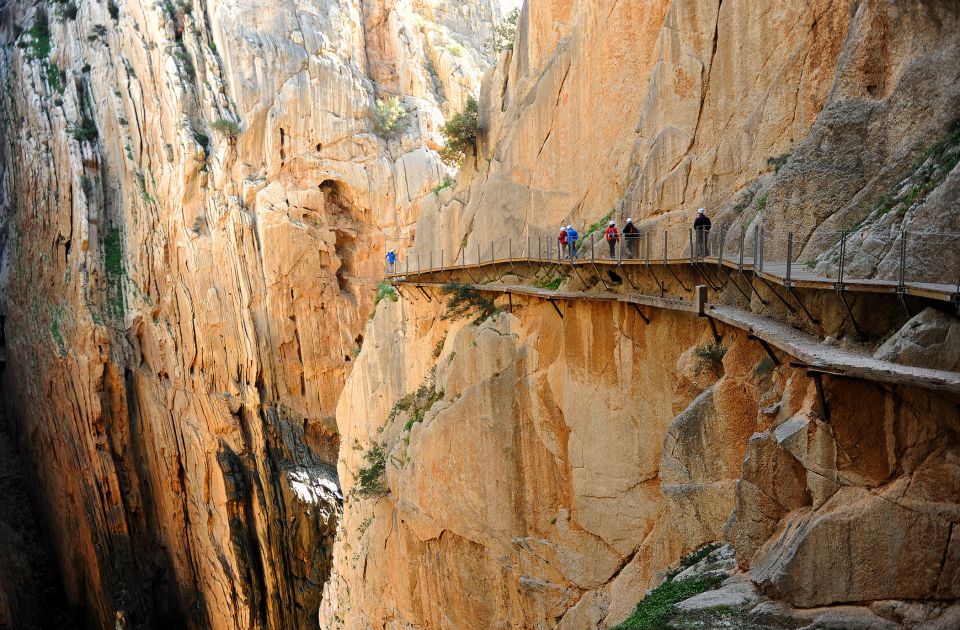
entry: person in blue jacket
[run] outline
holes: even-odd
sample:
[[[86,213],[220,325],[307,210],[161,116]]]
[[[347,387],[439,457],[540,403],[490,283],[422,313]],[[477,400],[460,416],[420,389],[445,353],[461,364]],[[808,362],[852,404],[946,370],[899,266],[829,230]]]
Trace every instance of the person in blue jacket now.
[[[386,255],[387,267],[388,273],[394,273],[395,266],[396,260],[396,254],[394,249],[390,249]]]
[[[578,232],[574,229],[572,225],[567,225],[567,235],[568,251],[570,260],[574,260],[576,258],[577,248],[577,240],[579,236]]]

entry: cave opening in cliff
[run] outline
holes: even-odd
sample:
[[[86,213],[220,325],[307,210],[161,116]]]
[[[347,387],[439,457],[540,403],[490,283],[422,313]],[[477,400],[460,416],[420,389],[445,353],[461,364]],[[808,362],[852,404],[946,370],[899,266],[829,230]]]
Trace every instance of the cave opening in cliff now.
[[[362,214],[353,201],[353,196],[345,183],[330,179],[326,179],[318,186],[324,196],[324,212],[331,224],[335,237],[335,253],[340,264],[334,273],[341,291],[353,293],[352,283],[358,272],[357,260],[364,253],[360,251],[361,245],[358,241],[358,235],[362,228]]]

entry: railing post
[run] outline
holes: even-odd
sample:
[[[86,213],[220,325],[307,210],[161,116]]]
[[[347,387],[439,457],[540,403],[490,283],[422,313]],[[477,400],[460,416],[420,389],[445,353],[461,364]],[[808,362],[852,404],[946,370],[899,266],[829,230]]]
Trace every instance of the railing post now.
[[[785,283],[787,288],[791,287],[792,271],[793,245],[793,233],[788,231],[787,240],[787,253],[786,272]]]
[[[622,259],[623,249],[625,245],[625,240],[626,236],[624,234],[619,241],[617,264],[618,266],[622,266]]]
[[[527,261],[531,258],[531,245],[529,232],[526,239],[527,243],[526,254]]]
[[[663,245],[663,255],[664,265],[667,266],[668,264],[668,237],[666,229],[664,232]]]
[[[512,238],[511,236],[508,240],[508,259],[511,263],[513,262],[512,249]]]
[[[906,258],[906,242],[907,232],[903,229],[901,232],[900,257],[898,291],[901,295],[905,294],[905,280]]]
[[[763,273],[764,253],[764,231],[761,225],[759,231],[759,269],[760,273]]]
[[[444,270],[444,252],[443,248],[441,248],[440,253],[440,271],[443,272]]]
[[[722,226],[719,226],[719,237],[718,235],[719,243],[718,264],[722,264],[723,258],[723,252],[725,241],[725,237],[726,235],[724,231],[726,229]]]
[[[482,266],[482,262],[481,247],[479,242],[478,240],[477,246],[477,250],[478,256],[477,265],[478,267]]]
[[[420,275],[420,268],[419,253],[417,253],[416,256],[416,263],[417,275]]]
[[[690,262],[692,266],[695,262],[694,239],[694,229],[692,227],[688,230],[690,249]],[[696,253],[699,254],[699,252]]]
[[[407,255],[404,260],[405,266],[405,275],[409,275],[409,255]]]
[[[754,229],[754,245],[755,249],[754,254],[753,269],[755,273],[758,271],[758,263],[760,244],[760,226],[756,225]]]
[[[594,236],[592,233],[590,236],[591,262],[595,260],[594,243]]]
[[[838,284],[841,286],[837,287],[841,289],[844,282],[844,260],[845,256],[846,232],[843,232],[842,234],[840,246],[840,255],[838,277]]]
[[[741,227],[741,236],[740,241],[739,256],[738,269],[742,272],[744,261],[745,234],[745,229]]]
[[[650,232],[648,229],[644,234],[644,242],[645,256],[646,264],[649,265],[650,263],[650,255],[651,251],[650,244]]]
[[[495,256],[494,243],[495,242],[491,241],[491,265],[493,264],[495,260]]]

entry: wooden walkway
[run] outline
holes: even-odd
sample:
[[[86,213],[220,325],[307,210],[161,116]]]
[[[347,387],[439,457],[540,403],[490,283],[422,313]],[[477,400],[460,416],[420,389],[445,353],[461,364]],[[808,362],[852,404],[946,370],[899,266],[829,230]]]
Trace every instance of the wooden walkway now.
[[[522,296],[553,302],[560,301],[591,301],[614,302],[671,310],[707,317],[745,332],[767,346],[777,349],[797,360],[791,364],[802,368],[814,375],[827,374],[895,385],[905,385],[960,394],[960,373],[940,370],[913,367],[876,359],[864,351],[828,346],[815,337],[772,319],[739,308],[708,303],[701,306],[695,302],[676,298],[606,292],[566,291],[554,291],[529,286],[490,283],[467,285],[477,292]],[[441,289],[445,283],[417,281],[409,278],[395,278],[394,283],[425,289]],[[782,359],[773,355],[778,362]]]
[[[906,282],[900,283],[894,280],[845,278],[840,283],[839,279],[819,275],[801,265],[792,264],[788,276],[786,263],[764,262],[762,270],[754,269],[754,258],[745,256],[741,259],[706,257],[693,260],[689,257],[613,260],[608,258],[564,260],[526,257],[491,258],[475,263],[419,267],[419,261],[414,261],[412,267],[408,258],[402,270],[398,264],[396,272],[386,274],[391,279],[405,278],[418,281],[435,281],[438,276],[457,272],[476,273],[484,276],[491,270],[523,266],[609,270],[621,268],[712,267],[751,273],[768,281],[790,288],[910,295],[960,304],[960,294],[957,283]]]

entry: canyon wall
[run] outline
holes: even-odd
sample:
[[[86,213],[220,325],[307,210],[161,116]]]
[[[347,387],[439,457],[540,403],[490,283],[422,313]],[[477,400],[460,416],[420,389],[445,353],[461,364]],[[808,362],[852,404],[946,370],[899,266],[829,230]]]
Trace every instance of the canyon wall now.
[[[814,257],[838,242],[837,230],[864,227],[883,234],[899,228],[927,232],[958,229],[956,215],[942,201],[928,199],[929,185],[893,213],[890,204],[914,164],[960,120],[960,75],[955,61],[960,55],[960,15],[953,1],[921,3],[827,0],[804,3],[694,1],[593,3],[570,0],[526,3],[513,53],[484,83],[477,153],[444,206],[428,208],[420,215],[415,253],[423,259],[464,255],[469,260],[489,256],[490,242],[513,237],[515,252],[524,251],[526,237],[554,236],[560,224],[573,223],[579,230],[610,213],[621,224],[629,216],[644,229],[689,228],[698,207],[705,206],[714,223],[730,227],[730,241],[760,225],[779,239],[771,245],[783,249],[786,229],[794,230],[799,256]],[[936,179],[956,181],[951,163]],[[937,264],[937,257],[925,251],[922,264]]]
[[[339,439],[333,415],[338,395],[360,345],[386,246],[404,243],[421,205],[445,171],[434,151],[444,113],[460,108],[490,62],[492,29],[509,4],[488,0],[283,1],[225,0],[162,1],[6,2],[2,13],[2,213],[3,229],[2,298],[7,365],[4,375],[12,429],[30,473],[28,481],[53,545],[69,599],[98,627],[313,628],[326,575],[341,498],[334,467]],[[377,103],[397,96],[398,124],[377,126]]]
[[[654,310],[649,325],[624,306],[587,304],[565,307],[513,297],[513,309],[474,324],[446,319],[445,297],[404,290],[399,302],[381,301],[336,412],[342,442],[339,471],[346,498],[334,559],[335,570],[322,611],[322,624],[342,628],[604,628],[619,623],[672,562],[705,542],[726,539],[734,545],[741,570],[765,592],[789,606],[806,608],[858,602],[872,607],[892,624],[906,623],[900,600],[955,600],[960,592],[956,560],[958,401],[951,395],[828,377],[829,423],[811,379],[782,356],[778,366],[744,335],[724,329],[722,366],[713,367],[696,356],[713,338],[702,320]],[[492,242],[512,237],[515,253],[569,221],[580,228],[608,214],[653,229],[686,228],[700,205],[735,238],[759,226],[772,235],[794,231],[800,259],[829,266],[842,228],[857,233],[848,261],[868,274],[890,275],[890,233],[920,233],[910,264],[953,279],[960,263],[936,237],[960,228],[955,203],[960,110],[960,9],[952,2],[719,2],[596,3],[571,1],[526,2],[512,53],[503,56],[483,84],[476,155],[466,160],[457,186],[421,210],[409,261],[488,258]],[[845,310],[827,297],[809,297],[826,323],[820,335],[853,334]],[[922,363],[933,364],[948,334],[938,328],[927,343],[892,341]],[[892,334],[907,318],[893,301],[866,314]],[[740,306],[783,319],[783,308],[751,296]],[[892,337],[908,336],[926,324],[914,320]],[[383,488],[370,480],[382,465]]]
[[[953,531],[958,519],[956,492],[960,485],[960,402],[952,395],[825,377],[831,416],[825,417],[814,380],[781,354],[777,363],[741,331],[724,327],[719,361],[704,358],[701,350],[714,340],[706,321],[694,315],[648,309],[648,323],[626,304],[562,302],[558,314],[549,302],[513,297],[511,309],[479,322],[445,319],[443,305],[411,293],[398,302],[382,301],[337,410],[343,442],[339,470],[347,498],[335,551],[335,574],[325,599],[321,626],[333,628],[606,628],[623,620],[642,596],[679,557],[711,541],[730,539],[742,567],[764,592],[796,608],[877,602],[893,610],[890,600],[954,600],[960,593],[960,559]],[[370,490],[366,476],[379,449],[385,486]]]

